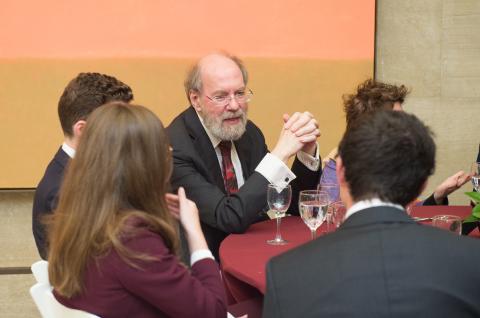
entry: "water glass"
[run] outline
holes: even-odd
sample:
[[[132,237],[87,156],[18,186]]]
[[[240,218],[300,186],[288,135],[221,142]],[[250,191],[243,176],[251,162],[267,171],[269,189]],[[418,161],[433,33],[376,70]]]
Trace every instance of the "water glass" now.
[[[338,184],[330,183],[322,183],[322,182],[318,184],[317,189],[318,191],[325,192],[328,196],[328,201],[329,207],[327,211],[326,222],[326,231],[330,233],[330,225],[333,225],[333,210],[331,206],[330,208],[330,204],[334,202],[339,200],[339,188]]]
[[[311,231],[311,235],[312,241],[316,236],[316,231],[319,226],[324,222],[327,214],[328,206],[328,193],[316,190],[304,190],[299,193],[299,211],[303,221],[308,226]]]
[[[472,164],[471,171],[471,180],[475,191],[480,192],[480,162],[475,162]]]
[[[288,209],[290,205],[292,192],[290,184],[284,187],[277,186],[273,184],[269,184],[267,190],[267,201],[269,208],[275,212],[276,220],[276,235],[274,239],[266,241],[268,244],[275,245],[283,245],[289,243],[282,238],[280,230],[281,218],[285,216],[285,213]]]
[[[346,214],[346,208],[342,201],[339,201],[332,203],[333,217],[333,223],[337,229],[343,222]]]
[[[461,235],[462,229],[462,221],[460,217],[459,216],[451,215],[437,215],[432,218],[432,225],[435,227],[441,228],[449,231],[454,233],[458,235]]]

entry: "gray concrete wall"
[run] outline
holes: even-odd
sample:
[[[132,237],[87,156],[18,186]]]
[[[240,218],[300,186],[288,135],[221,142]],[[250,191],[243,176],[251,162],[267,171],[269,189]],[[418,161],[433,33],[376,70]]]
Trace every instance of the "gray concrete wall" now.
[[[0,262],[0,273],[20,271],[24,271],[40,258],[36,249],[31,229],[31,213],[33,197],[33,191],[26,190],[22,191],[0,191],[0,249],[1,253]],[[41,317],[29,293],[29,289],[36,282],[32,274],[2,274],[0,277],[0,317],[13,317],[17,318],[30,317]]]
[[[412,91],[404,106],[406,111],[416,114],[428,124],[436,134],[437,152],[437,168],[424,195],[428,195],[445,178],[459,170],[469,170],[472,162],[476,159],[480,137],[480,0],[377,0],[376,66],[376,79],[383,81],[407,85]],[[468,201],[463,192],[472,190],[471,184],[467,184],[461,189],[449,197],[452,204],[465,205]]]

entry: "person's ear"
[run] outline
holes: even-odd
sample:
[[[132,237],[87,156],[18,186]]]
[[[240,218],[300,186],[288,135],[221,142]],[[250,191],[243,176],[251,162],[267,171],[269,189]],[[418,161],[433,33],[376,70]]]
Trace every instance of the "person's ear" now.
[[[84,120],[78,120],[73,126],[73,132],[74,138],[79,139],[82,134],[86,124],[86,121]]]
[[[190,100],[192,105],[197,112],[201,112],[202,110],[201,104],[200,101],[200,94],[198,91],[194,90],[190,90],[189,95]]]

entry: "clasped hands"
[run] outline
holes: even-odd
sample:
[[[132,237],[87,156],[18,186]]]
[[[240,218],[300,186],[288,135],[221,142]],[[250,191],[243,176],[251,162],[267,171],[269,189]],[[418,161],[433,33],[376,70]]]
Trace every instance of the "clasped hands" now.
[[[315,155],[316,147],[316,140],[321,134],[317,122],[311,113],[307,112],[300,113],[296,112],[292,115],[284,114],[283,117],[284,124],[280,133],[280,135],[276,145],[271,153],[286,163],[290,157],[291,157],[301,150],[313,156]]]

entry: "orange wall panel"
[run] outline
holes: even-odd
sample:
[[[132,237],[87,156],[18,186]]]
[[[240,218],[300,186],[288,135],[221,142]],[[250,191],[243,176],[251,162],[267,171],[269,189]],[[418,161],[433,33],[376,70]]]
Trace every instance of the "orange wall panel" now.
[[[266,0],[262,1],[246,0],[242,1],[222,0],[122,0],[85,0],[81,1],[61,0],[25,1],[3,0],[0,12],[0,58],[37,57],[62,58],[101,57],[195,57],[217,49],[226,49],[240,56],[267,57],[300,57],[326,59],[369,59],[373,58],[374,0]]]
[[[66,84],[80,72],[101,72],[115,76],[132,87],[136,102],[154,110],[166,125],[188,105],[182,87],[186,70],[195,58],[215,50],[227,50],[245,59],[250,75],[250,85],[255,93],[249,111],[250,118],[262,128],[270,147],[274,146],[281,124],[281,113],[308,110],[317,117],[323,134],[320,140],[321,154],[326,155],[338,142],[345,127],[341,96],[352,91],[359,82],[373,75],[374,29],[375,0],[266,0],[262,1],[204,0],[120,0],[85,1],[60,0],[28,1],[2,0],[0,12],[0,151],[0,188],[35,187],[63,138],[57,116],[57,102]]]

